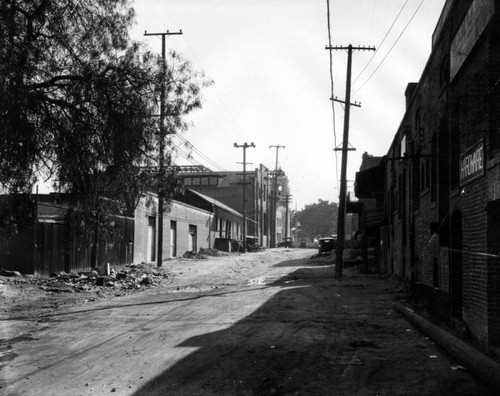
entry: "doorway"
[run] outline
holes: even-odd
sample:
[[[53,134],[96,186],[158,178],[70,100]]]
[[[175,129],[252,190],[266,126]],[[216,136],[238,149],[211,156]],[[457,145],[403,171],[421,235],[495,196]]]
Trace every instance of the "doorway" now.
[[[170,224],[170,257],[173,258],[177,256],[177,225],[176,221],[171,221]]]
[[[147,262],[151,262],[155,261],[156,243],[156,220],[155,216],[148,216],[148,220],[147,241],[147,253],[146,260]]]
[[[462,318],[463,296],[463,248],[462,223],[462,214],[460,211],[456,211],[451,218],[451,235],[450,272],[451,304],[451,311],[452,317],[461,320]]]

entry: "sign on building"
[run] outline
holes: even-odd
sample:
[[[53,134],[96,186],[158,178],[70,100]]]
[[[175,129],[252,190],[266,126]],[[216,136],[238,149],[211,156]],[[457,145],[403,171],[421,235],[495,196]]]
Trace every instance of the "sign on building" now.
[[[461,153],[460,158],[460,186],[465,184],[480,177],[484,174],[484,144],[481,140],[481,142],[471,147],[467,150]]]

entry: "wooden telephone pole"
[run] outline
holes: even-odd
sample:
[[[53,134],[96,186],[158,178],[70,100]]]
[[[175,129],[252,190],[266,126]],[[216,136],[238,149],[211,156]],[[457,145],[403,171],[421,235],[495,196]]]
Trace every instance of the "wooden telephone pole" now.
[[[375,47],[354,47],[350,45],[346,47],[340,46],[326,46],[325,48],[329,50],[347,50],[348,55],[346,87],[346,95],[344,103],[345,108],[343,138],[342,149],[336,148],[334,149],[342,152],[340,189],[338,215],[337,242],[335,268],[335,275],[338,279],[342,277],[343,255],[345,236],[345,220],[347,179],[346,181],[348,151],[353,150],[353,148],[349,148],[349,128],[350,108],[352,105],[360,107],[360,104],[353,104],[350,102],[351,88],[352,51],[356,50],[375,50]],[[332,100],[340,102],[339,100],[332,98]]]
[[[249,144],[245,142],[244,144],[240,145],[234,143],[234,148],[243,148],[243,185],[243,239],[242,246],[244,254],[246,251],[246,183],[246,164],[247,166],[246,157],[246,149],[250,147],[256,147],[253,142]]]
[[[157,266],[161,268],[163,259],[163,222],[164,202],[165,196],[163,187],[163,183],[165,179],[165,165],[164,161],[165,141],[165,137],[166,133],[165,128],[165,89],[166,67],[166,61],[165,46],[166,36],[173,35],[182,35],[182,29],[178,32],[170,32],[168,31],[164,33],[150,33],[144,32],[144,36],[162,36],[162,76],[160,96],[160,110],[159,133],[159,151],[158,190],[158,221]]]

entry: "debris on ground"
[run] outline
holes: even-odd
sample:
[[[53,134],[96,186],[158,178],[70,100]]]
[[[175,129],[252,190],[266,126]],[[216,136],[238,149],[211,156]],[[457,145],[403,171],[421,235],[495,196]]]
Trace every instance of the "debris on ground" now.
[[[219,251],[218,249],[210,248],[200,248],[199,253],[200,254],[206,256],[218,257],[223,256],[227,256],[228,254],[229,253]]]
[[[110,269],[109,275],[101,274],[95,270],[84,272],[61,272],[56,274],[52,274],[49,278],[40,278],[32,276],[24,276],[9,278],[11,283],[25,283],[39,286],[43,291],[54,293],[81,293],[98,291],[98,289],[113,289],[114,292],[121,291],[131,291],[163,285],[169,282],[169,274],[163,269],[159,270],[151,264],[131,264],[122,266],[118,269]],[[12,275],[2,275],[7,277]]]
[[[195,251],[186,251],[183,255],[182,257],[184,258],[191,259],[207,259],[207,256],[204,255]]]
[[[211,248],[200,248],[198,252],[194,251],[187,251],[183,254],[182,258],[193,259],[205,259],[209,258],[207,256],[215,257],[226,256],[230,254],[228,253],[222,252],[217,249]]]

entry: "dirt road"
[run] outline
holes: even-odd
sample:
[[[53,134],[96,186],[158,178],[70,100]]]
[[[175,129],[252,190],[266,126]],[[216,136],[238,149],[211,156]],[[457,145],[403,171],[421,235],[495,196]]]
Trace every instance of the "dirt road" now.
[[[491,393],[391,309],[393,285],[386,280],[357,274],[346,268],[343,280],[333,280],[334,269],[329,259],[310,259],[312,250],[272,249],[265,252],[169,263],[175,281],[166,287],[44,314],[34,319],[18,312],[2,321],[3,356],[7,356],[0,367],[0,393],[8,395],[265,395],[279,394],[294,395],[487,395]]]

